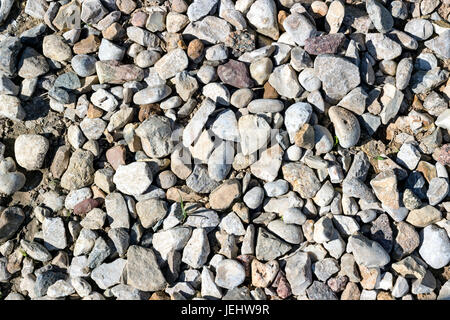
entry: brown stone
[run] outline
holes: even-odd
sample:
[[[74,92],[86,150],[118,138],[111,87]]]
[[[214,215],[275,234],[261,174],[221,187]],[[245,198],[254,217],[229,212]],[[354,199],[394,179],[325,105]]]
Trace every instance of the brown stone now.
[[[340,292],[344,290],[349,280],[347,276],[338,275],[338,276],[330,278],[327,280],[327,284],[333,292]]]
[[[202,196],[187,188],[179,187],[172,187],[167,190],[166,195],[167,200],[178,202],[180,201],[180,195],[184,202],[199,202],[203,199]]]
[[[136,6],[136,2],[132,0],[116,0],[116,4],[120,11],[121,11],[126,14],[129,14],[135,10],[137,5]]]
[[[417,297],[418,300],[436,300],[437,296],[436,297],[436,293],[432,292],[431,293],[425,294],[418,294]]]
[[[274,287],[276,287],[276,292],[278,296],[282,299],[285,299],[292,295],[292,292],[291,287],[285,275],[282,271],[279,271],[272,285]]]
[[[86,214],[92,210],[92,209],[100,207],[103,203],[103,199],[99,198],[94,199],[92,198],[88,198],[90,199],[86,199],[75,205],[73,212],[75,215],[79,215],[82,216]]]
[[[310,124],[306,123],[301,128],[296,134],[294,140],[295,144],[299,147],[307,149],[313,149],[315,145],[315,141],[314,128]]]
[[[394,209],[398,209],[400,206],[399,198],[400,199],[399,193],[397,189],[397,177],[393,170],[389,169],[384,171],[380,173],[374,178],[369,182],[376,196],[382,203],[390,208]]]
[[[438,158],[437,156],[437,161],[441,163],[443,165],[450,166],[450,144],[445,144],[440,148]]]
[[[204,46],[203,42],[199,39],[193,39],[189,44],[187,50],[187,54],[190,59],[195,62],[199,62],[202,59],[204,50]]]
[[[142,81],[144,77],[144,71],[140,68],[132,64],[121,65],[118,61],[112,60],[107,61],[96,61],[96,69],[99,81],[102,85],[103,83],[118,84],[122,84],[126,82],[133,81]]]
[[[354,282],[349,282],[346,287],[342,293],[341,298],[341,300],[359,300],[360,298],[360,291],[357,284],[353,283]]]
[[[106,151],[106,158],[107,160],[115,170],[121,165],[125,165],[126,152],[126,148],[122,145],[118,145],[111,148]]]
[[[380,291],[377,295],[377,300],[395,300],[395,298],[388,292],[384,291]]]
[[[149,299],[150,300],[170,300],[170,296],[165,293],[161,291],[156,291],[158,292],[154,292]]]
[[[239,198],[241,194],[241,187],[239,181],[234,179],[230,179],[223,182],[223,183],[210,193],[209,202],[212,209],[221,211],[229,209],[235,200]]]
[[[422,173],[427,181],[428,181],[428,184],[433,178],[437,177],[437,171],[434,165],[431,164],[425,161],[419,161],[416,171],[418,171]]]
[[[278,21],[278,25],[281,32],[285,32],[285,30],[283,24],[284,20],[287,18],[288,14],[286,11],[282,10],[281,9],[278,13],[277,19]]]
[[[277,99],[279,96],[278,92],[272,87],[268,81],[264,84],[264,89],[263,98],[266,99]]]
[[[59,147],[54,156],[53,161],[50,167],[50,170],[54,178],[59,179],[63,174],[67,168],[69,163],[71,153],[70,152],[70,147],[69,147],[65,145],[60,147]]]
[[[378,268],[368,268],[362,265],[359,265],[360,274],[362,278],[360,282],[362,287],[367,290],[371,290],[374,289],[377,282],[377,278],[378,280],[380,276],[380,269]]]
[[[310,55],[329,54],[333,54],[337,52],[339,48],[345,40],[345,36],[340,33],[335,34],[330,34],[306,39],[304,48]]]
[[[98,186],[94,185],[92,185],[91,188],[93,194],[93,198],[100,198],[105,199],[106,195]]]
[[[269,286],[275,279],[278,273],[279,269],[279,265],[276,260],[272,260],[265,263],[261,262],[256,259],[254,259],[251,264],[251,275],[252,285],[256,287],[265,288]]]
[[[250,222],[249,215],[249,208],[242,202],[238,202],[234,204],[232,208],[232,211],[235,212],[244,223],[248,223]]]
[[[237,260],[244,266],[246,277],[250,277],[251,273],[251,264],[253,260],[255,257],[251,255],[240,255],[236,257],[236,261]]]
[[[115,22],[112,24],[104,30],[102,32],[103,37],[109,40],[119,40],[123,38],[126,34],[126,32],[122,25],[117,22]]]
[[[87,117],[92,119],[95,118],[99,118],[103,116],[103,110],[95,106],[91,103],[90,102],[88,108],[87,113]]]
[[[237,88],[247,88],[253,86],[253,81],[250,77],[247,66],[242,62],[235,60],[230,59],[228,62],[222,65],[218,66],[217,71],[219,77],[222,81],[224,83]]]
[[[140,27],[144,27],[146,23],[148,16],[148,14],[142,11],[135,11],[132,15],[131,19],[130,21],[133,26]]]
[[[98,76],[97,75],[93,75],[83,78],[80,79],[81,85],[81,86],[79,89],[75,90],[81,94],[86,93],[93,91],[92,90],[92,85],[97,84],[99,83]]]
[[[171,9],[176,12],[179,13],[183,13],[187,11],[188,7],[187,3],[183,0],[172,0],[171,3]]]
[[[328,7],[326,3],[322,1],[314,1],[311,5],[311,9],[313,13],[317,15],[319,17],[325,17],[328,11]]]
[[[397,225],[397,235],[394,243],[393,254],[394,258],[400,259],[408,255],[414,251],[420,244],[420,240],[419,235],[413,226],[406,222],[401,221]]]
[[[100,39],[96,36],[92,34],[86,38],[74,44],[73,49],[74,53],[77,54],[87,54],[97,52],[100,45]]]
[[[148,104],[144,105],[140,105],[138,116],[139,121],[142,122],[149,118],[150,116],[155,115],[161,115],[164,113],[163,112],[157,104]]]

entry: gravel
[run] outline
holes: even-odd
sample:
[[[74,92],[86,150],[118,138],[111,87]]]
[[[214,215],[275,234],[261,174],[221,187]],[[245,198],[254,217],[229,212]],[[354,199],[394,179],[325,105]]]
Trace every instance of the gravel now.
[[[66,3],[29,0],[20,8],[5,0],[0,4],[0,183],[0,296],[8,300],[38,299],[71,300],[241,299],[268,300],[403,300],[448,299],[450,190],[449,177],[450,153],[449,56],[448,4],[435,0],[412,1],[337,1],[249,0],[227,1],[209,0],[150,2],[89,0]],[[82,25],[66,23],[69,16],[79,10]]]

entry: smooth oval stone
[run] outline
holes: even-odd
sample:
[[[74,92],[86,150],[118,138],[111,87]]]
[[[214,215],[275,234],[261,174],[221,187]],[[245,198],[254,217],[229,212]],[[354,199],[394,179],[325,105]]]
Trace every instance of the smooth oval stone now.
[[[158,102],[169,96],[172,91],[170,87],[166,85],[161,85],[163,86],[149,87],[137,92],[133,97],[133,102],[138,105],[140,105],[154,103]]]
[[[247,107],[249,112],[254,113],[274,113],[282,111],[284,109],[284,105],[282,101],[281,100],[273,99],[257,99],[250,102]]]
[[[357,144],[359,140],[360,136],[360,127],[359,123],[357,119],[353,114],[353,113],[341,107],[334,106],[329,109],[329,115],[330,119],[334,126],[336,134],[339,140],[339,144],[344,148],[349,148]]]

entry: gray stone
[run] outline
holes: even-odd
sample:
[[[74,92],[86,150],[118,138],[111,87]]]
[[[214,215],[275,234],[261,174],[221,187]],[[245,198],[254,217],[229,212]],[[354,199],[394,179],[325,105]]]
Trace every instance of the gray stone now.
[[[244,282],[245,278],[245,270],[244,266],[237,261],[232,259],[223,259],[218,265],[216,269],[216,274],[215,283],[220,287],[228,289],[232,289],[237,287]]]
[[[368,268],[382,267],[390,262],[390,257],[379,243],[368,239],[362,235],[355,235],[350,237],[349,236],[348,244],[354,256],[357,263],[363,265]]]
[[[322,87],[325,92],[331,99],[340,100],[349,92],[360,84],[359,68],[348,59],[336,55],[328,54],[322,54],[317,56],[314,62],[314,68],[319,78],[322,82]]]
[[[156,257],[152,249],[136,246],[132,246],[128,249],[127,258],[127,283],[133,287],[143,291],[156,291],[164,289],[167,283],[157,263]]]

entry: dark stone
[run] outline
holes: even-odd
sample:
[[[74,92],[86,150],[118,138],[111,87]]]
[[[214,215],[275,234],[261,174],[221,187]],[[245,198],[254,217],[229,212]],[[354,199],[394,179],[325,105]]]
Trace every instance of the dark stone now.
[[[24,220],[25,216],[21,208],[17,207],[11,207],[4,210],[0,217],[0,243],[4,242],[13,236],[17,231]]]
[[[238,287],[228,291],[224,297],[223,296],[222,300],[252,300],[249,289],[246,287]]]
[[[98,198],[92,199],[94,198],[88,198],[90,199],[86,199],[75,205],[73,212],[75,215],[79,215],[82,216],[86,214],[93,209],[101,206],[102,205],[104,200],[102,198]]]
[[[217,68],[217,72],[219,77],[224,83],[232,86],[238,88],[247,88],[252,86],[253,82],[249,75],[249,73],[246,65],[242,62],[234,60],[230,60],[226,63],[222,65]]]
[[[307,295],[310,300],[339,300],[333,292],[325,283],[318,281],[315,280],[311,286],[306,290]]]
[[[55,267],[41,273],[37,275],[35,285],[35,292],[36,296],[40,297],[46,295],[48,288],[52,285],[57,281],[62,279],[66,279],[66,274],[57,268]]]
[[[375,220],[371,223],[372,225],[370,229],[370,238],[375,241],[379,243],[388,253],[392,250],[393,244],[393,232],[389,222],[388,215],[383,213]]]
[[[341,33],[331,34],[315,37],[310,38],[306,40],[304,48],[309,54],[314,55],[324,54],[327,53],[332,54],[336,53],[344,41],[345,39],[345,35]]]
[[[73,72],[69,72],[62,74],[55,80],[54,85],[55,87],[67,89],[72,90],[77,89],[81,87],[81,84],[78,76]]]
[[[17,69],[17,60],[19,56],[19,52],[22,47],[20,40],[16,37],[6,36],[0,43],[0,70],[7,76],[12,76],[16,73]]]
[[[426,196],[427,189],[425,185],[426,185],[426,181],[422,174],[423,173],[421,173],[417,171],[413,171],[409,176],[406,183],[406,187],[410,189],[421,199],[427,199],[427,194]]]

